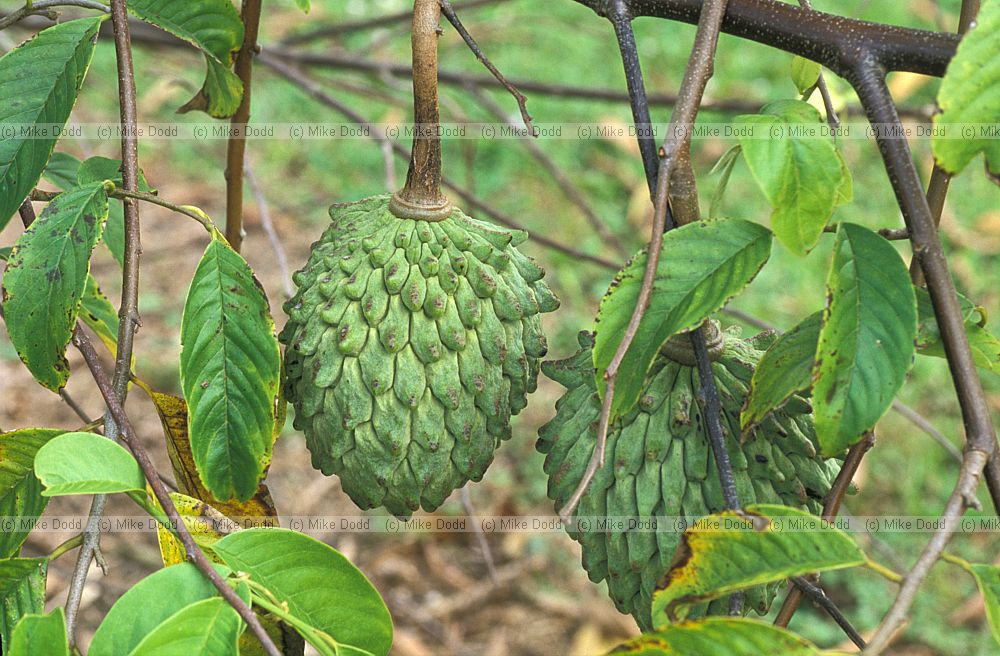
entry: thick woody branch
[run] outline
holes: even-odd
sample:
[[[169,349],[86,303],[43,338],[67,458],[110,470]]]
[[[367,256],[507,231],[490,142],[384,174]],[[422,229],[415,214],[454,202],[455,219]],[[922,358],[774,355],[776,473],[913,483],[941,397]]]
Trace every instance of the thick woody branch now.
[[[806,9],[774,0],[732,0],[728,5],[722,25],[723,32],[777,48],[818,62],[843,77],[848,77],[865,56],[888,71],[907,71],[941,77],[954,53],[959,39],[956,35],[905,28],[863,21]],[[612,6],[624,1],[630,17],[650,16],[697,24],[704,0],[575,0],[602,15],[608,15]]]

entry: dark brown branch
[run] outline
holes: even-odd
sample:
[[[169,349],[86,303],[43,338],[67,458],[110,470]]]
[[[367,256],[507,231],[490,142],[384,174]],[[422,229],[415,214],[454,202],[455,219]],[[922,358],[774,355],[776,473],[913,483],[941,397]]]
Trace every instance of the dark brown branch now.
[[[302,89],[316,100],[340,113],[355,123],[368,127],[373,139],[379,141],[386,139],[380,128],[346,105],[323,91],[315,81],[294,67],[287,64],[280,59],[263,52],[257,60],[288,81]],[[471,207],[499,223],[513,229],[522,230],[526,229],[522,224],[483,201],[460,185],[444,176],[441,183]],[[585,261],[612,270],[619,270],[621,264],[569,247],[540,233],[532,233],[531,237],[532,241],[580,261]],[[388,140],[394,153],[402,159],[409,160],[410,156],[409,151],[400,144]]]
[[[212,584],[247,624],[270,656],[283,656],[264,629],[255,613],[249,607],[224,580],[194,541],[186,525],[180,516],[150,457],[138,437],[100,362],[99,357],[88,336],[78,327],[73,334],[73,342],[83,356],[115,422],[119,426],[122,438],[135,457],[155,497],[170,521],[185,551],[186,556]]]
[[[959,42],[956,35],[918,30],[862,21],[805,9],[774,0],[733,0],[729,4],[722,25],[723,32],[774,47],[818,62],[842,77],[849,77],[865,57],[889,71],[907,71],[941,77]],[[606,16],[609,4],[624,1],[631,17],[646,16],[664,18],[694,24],[698,22],[704,0],[574,0]]]
[[[454,8],[448,0],[439,0],[441,10],[475,56],[494,77],[514,98],[517,102],[522,119],[529,133],[533,136],[538,136],[532,124],[532,119],[527,109],[527,97],[511,83],[483,52],[476,41],[463,25]]]
[[[242,0],[241,19],[244,25],[244,36],[242,44],[235,57],[234,72],[243,84],[243,94],[239,105],[230,122],[231,130],[227,145],[227,153],[225,174],[226,184],[226,239],[235,251],[240,252],[244,235],[243,220],[243,175],[246,144],[246,125],[249,120],[251,107],[252,66],[256,48],[260,20],[262,0]]]
[[[645,84],[630,16],[623,4],[619,3],[609,9],[608,18],[614,28],[626,79],[627,91],[627,100],[630,105],[650,197],[654,197],[659,163],[658,149],[654,136],[650,111],[650,100],[645,88]],[[750,111],[756,112],[760,106]]]

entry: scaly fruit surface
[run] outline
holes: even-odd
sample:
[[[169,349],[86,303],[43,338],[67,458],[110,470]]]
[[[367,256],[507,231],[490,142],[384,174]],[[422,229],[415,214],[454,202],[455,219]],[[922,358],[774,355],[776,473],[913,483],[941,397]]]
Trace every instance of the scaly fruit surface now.
[[[639,524],[644,530],[627,530],[629,519],[686,517],[688,521],[726,508],[697,394],[701,384],[696,368],[679,363],[660,353],[647,379],[637,407],[608,428],[604,466],[597,471],[573,516],[591,520],[569,534],[581,543],[583,565],[594,583],[607,580],[610,595],[619,611],[633,615],[642,630],[651,630],[651,597],[656,585],[671,567],[680,536],[673,521]],[[720,351],[712,365],[723,408],[722,422],[740,501],[744,504],[779,503],[817,513],[839,469],[839,463],[818,457],[809,404],[797,396],[766,420],[740,444],[739,416],[755,366],[762,354],[754,340],[745,341],[723,332]],[[543,363],[544,373],[568,389],[556,404],[557,415],[539,430],[538,450],[546,455],[544,466],[548,478],[548,496],[562,509],[580,483],[595,448],[597,421],[602,407],[595,385],[591,333],[581,332],[579,338],[581,350],[568,359]],[[774,587],[747,590],[746,605],[762,613],[768,611]],[[593,518],[611,518],[626,522],[624,529],[612,522],[601,526]]]
[[[525,407],[527,394],[535,389],[540,358],[547,352],[539,313],[553,311],[559,303],[542,280],[543,271],[516,248],[527,236],[471,219],[456,208],[444,221],[430,222],[396,218],[388,209],[389,195],[331,207],[332,224],[314,245],[307,265],[293,276],[299,292],[284,305],[289,320],[279,338],[285,346],[286,395],[296,408],[295,428],[304,431],[314,466],[328,475],[337,473],[345,491],[361,509],[383,506],[395,515],[407,516],[419,508],[434,510],[459,486],[481,479],[501,441],[510,436],[509,418]]]

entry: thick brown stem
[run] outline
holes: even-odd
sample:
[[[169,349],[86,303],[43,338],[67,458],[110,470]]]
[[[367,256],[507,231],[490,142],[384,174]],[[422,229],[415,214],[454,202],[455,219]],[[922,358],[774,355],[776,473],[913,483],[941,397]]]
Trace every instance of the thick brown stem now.
[[[450,203],[441,190],[441,142],[439,133],[440,115],[438,100],[438,28],[441,12],[438,0],[414,0],[412,43],[414,105],[414,137],[410,163],[405,186],[393,196],[390,209],[397,217],[421,220],[442,220],[451,214]]]

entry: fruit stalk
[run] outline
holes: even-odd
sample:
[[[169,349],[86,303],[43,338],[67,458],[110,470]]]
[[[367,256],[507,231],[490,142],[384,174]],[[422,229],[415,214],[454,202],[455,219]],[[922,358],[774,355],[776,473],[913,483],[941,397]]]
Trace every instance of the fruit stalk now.
[[[438,0],[414,0],[412,43],[414,105],[414,139],[406,182],[403,188],[393,196],[390,208],[393,214],[400,218],[430,221],[441,220],[448,217],[451,211],[450,203],[441,190],[442,151],[439,132],[440,114],[438,99],[438,28],[441,12]]]

